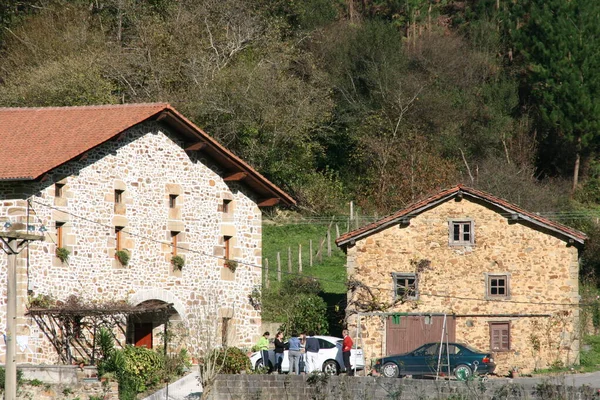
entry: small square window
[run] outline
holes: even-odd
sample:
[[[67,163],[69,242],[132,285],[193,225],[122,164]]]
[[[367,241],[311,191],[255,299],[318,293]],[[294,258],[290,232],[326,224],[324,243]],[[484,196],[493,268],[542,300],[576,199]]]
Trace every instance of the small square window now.
[[[487,297],[502,298],[509,298],[509,276],[506,274],[487,274],[486,291]]]
[[[123,195],[124,191],[122,190],[115,190],[114,193],[114,200],[115,204],[122,204],[123,200]]]
[[[64,193],[64,184],[56,183],[55,184],[55,197],[60,198],[62,198]]]
[[[452,245],[470,245],[474,244],[474,231],[473,227],[474,225],[473,221],[451,221],[449,224],[450,229],[449,236],[449,243]]]
[[[230,209],[230,206],[231,200],[223,200],[222,208],[222,212],[226,214],[229,213]]]
[[[413,274],[393,273],[394,286],[394,290],[395,300],[402,299],[409,299],[413,300],[418,298],[417,281],[417,275]]]
[[[510,351],[510,322],[490,322],[490,345],[492,351]]]
[[[176,208],[177,204],[177,199],[178,195],[169,194],[169,208]]]

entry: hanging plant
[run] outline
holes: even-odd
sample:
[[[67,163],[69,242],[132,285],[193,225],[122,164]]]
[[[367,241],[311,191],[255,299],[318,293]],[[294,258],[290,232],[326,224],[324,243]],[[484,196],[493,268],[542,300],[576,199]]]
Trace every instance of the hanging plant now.
[[[70,251],[66,248],[62,247],[58,247],[57,249],[56,247],[56,255],[63,263],[68,261],[70,253]]]
[[[225,261],[225,266],[231,270],[233,272],[235,272],[238,266],[238,262],[234,260],[228,259],[226,260]]]
[[[178,255],[176,255],[171,258],[171,263],[173,266],[174,271],[181,271],[182,269],[185,264],[185,262],[184,258]]]
[[[130,258],[130,252],[126,249],[122,249],[124,250],[120,250],[116,251],[115,256],[123,266],[127,266],[129,262]]]

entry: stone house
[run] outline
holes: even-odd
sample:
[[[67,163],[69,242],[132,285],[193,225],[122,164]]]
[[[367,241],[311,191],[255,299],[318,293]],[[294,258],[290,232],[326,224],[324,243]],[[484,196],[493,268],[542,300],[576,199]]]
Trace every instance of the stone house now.
[[[370,359],[409,351],[427,342],[454,341],[466,343],[482,351],[494,353],[498,374],[505,374],[516,368],[524,372],[557,364],[570,365],[579,362],[579,298],[578,287],[579,255],[586,238],[586,234],[522,209],[504,200],[478,190],[460,185],[440,192],[377,221],[340,236],[336,242],[346,253],[349,282],[347,322]]]
[[[44,234],[45,240],[31,242],[17,257],[17,362],[56,363],[86,358],[85,342],[99,325],[89,321],[92,315],[102,314],[101,320],[121,324],[119,340],[141,346],[156,347],[168,321],[181,321],[183,328],[181,338],[193,356],[207,339],[209,325],[216,345],[250,346],[258,335],[261,323],[260,311],[251,304],[249,297],[261,282],[261,208],[277,204],[290,205],[295,202],[291,197],[188,120],[167,103],[40,108],[0,108],[0,235],[10,229],[26,228]],[[7,288],[7,258],[0,257],[0,286]],[[6,326],[6,291],[0,300],[0,330]],[[65,250],[69,258],[62,260],[56,255],[59,248]],[[179,269],[172,263],[175,256],[185,264]],[[59,348],[62,342],[71,342],[71,349]],[[38,307],[50,297],[59,302],[48,304]]]

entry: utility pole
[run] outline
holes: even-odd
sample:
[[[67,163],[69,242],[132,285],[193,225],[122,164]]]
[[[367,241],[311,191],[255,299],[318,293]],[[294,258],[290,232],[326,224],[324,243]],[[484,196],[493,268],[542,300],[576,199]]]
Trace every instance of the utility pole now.
[[[4,243],[3,250],[8,255],[7,288],[7,311],[6,344],[5,367],[5,400],[16,400],[17,379],[16,358],[16,330],[17,326],[16,322],[17,298],[17,275],[16,270],[17,256],[29,241],[43,240],[45,236],[18,232],[15,229],[7,232],[0,232],[0,240]]]

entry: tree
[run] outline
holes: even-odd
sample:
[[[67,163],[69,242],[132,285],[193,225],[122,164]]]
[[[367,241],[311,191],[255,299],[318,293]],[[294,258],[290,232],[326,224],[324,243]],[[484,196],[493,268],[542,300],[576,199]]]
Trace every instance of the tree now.
[[[582,155],[588,154],[598,145],[600,122],[600,55],[598,48],[600,37],[600,3],[594,0],[530,0],[517,2],[509,9],[509,34],[516,48],[526,64],[526,81],[542,121],[546,123],[574,147],[575,159],[573,169],[573,191],[577,186]]]

